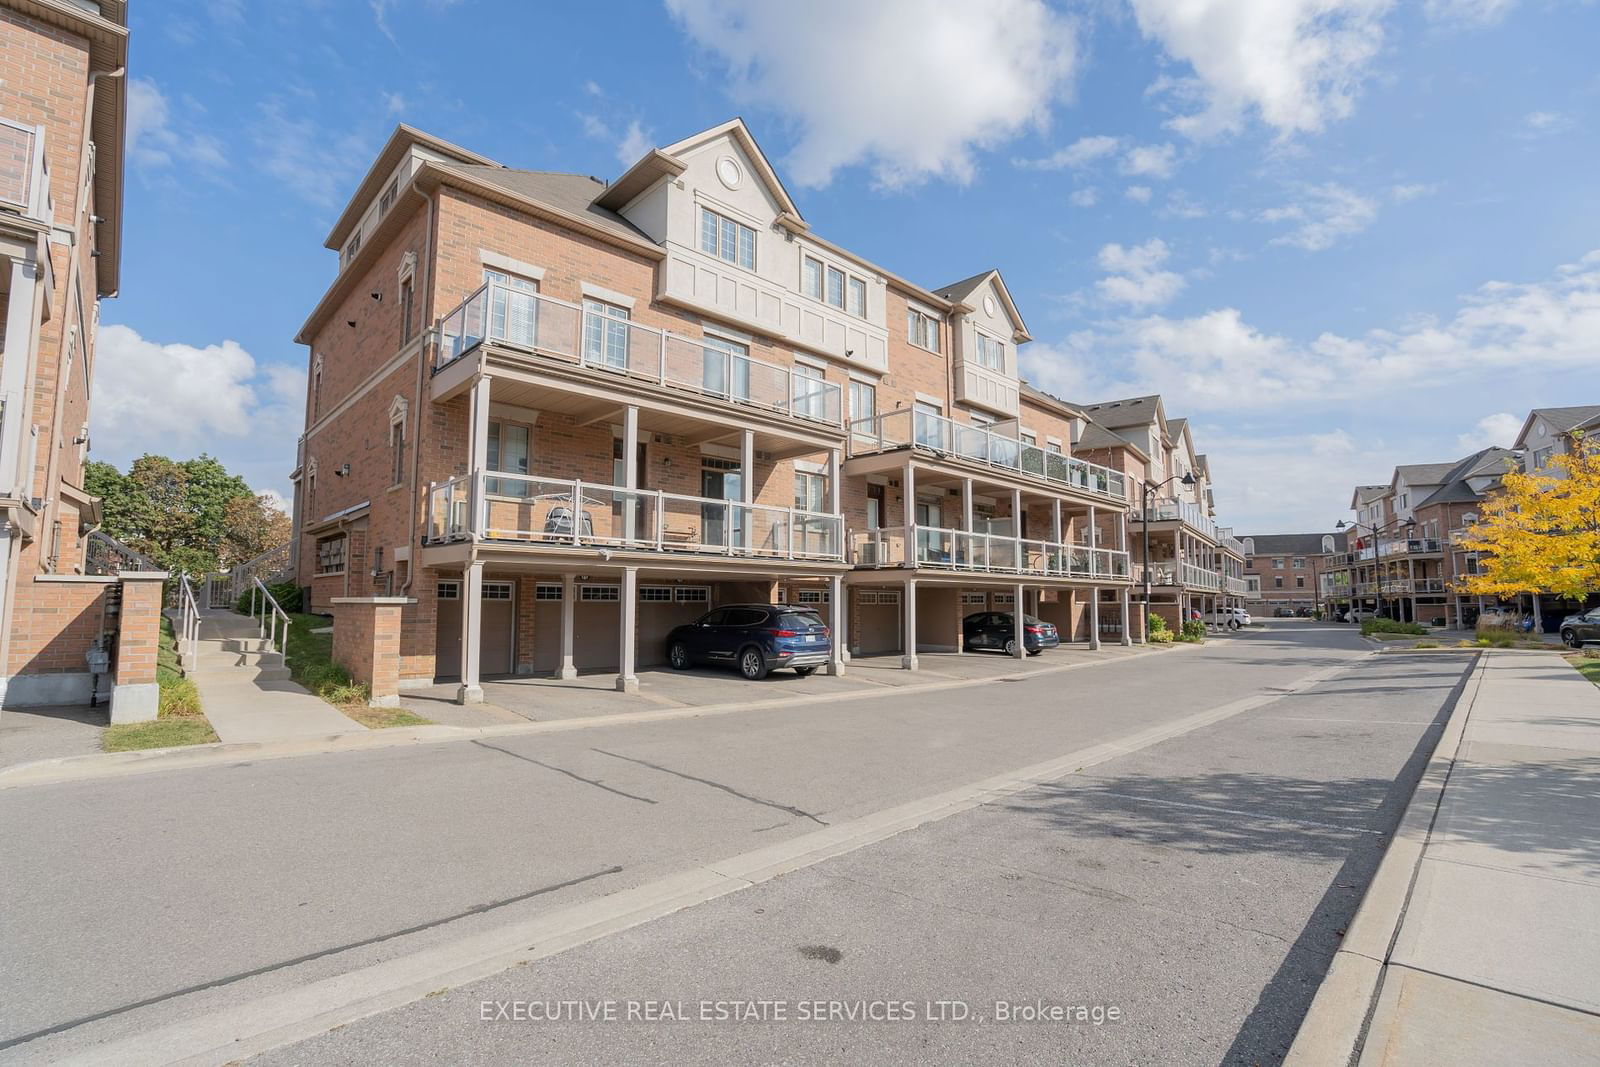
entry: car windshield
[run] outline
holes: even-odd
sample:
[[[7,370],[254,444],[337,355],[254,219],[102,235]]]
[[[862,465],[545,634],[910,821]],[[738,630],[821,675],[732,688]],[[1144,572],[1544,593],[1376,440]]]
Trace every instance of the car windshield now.
[[[1034,625],[1032,626],[1044,625],[1044,623],[1039,619],[1030,615],[1024,615],[1024,621],[1025,625]]]
[[[801,630],[824,625],[822,619],[817,613],[810,611],[787,611],[780,616],[779,622],[780,628]]]

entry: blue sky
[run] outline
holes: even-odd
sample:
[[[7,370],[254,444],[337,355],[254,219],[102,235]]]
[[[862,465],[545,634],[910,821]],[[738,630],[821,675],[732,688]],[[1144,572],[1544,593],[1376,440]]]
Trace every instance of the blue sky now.
[[[262,490],[286,491],[302,409],[306,352],[291,339],[335,272],[322,238],[395,122],[402,120],[515,166],[614,176],[643,149],[743,114],[817,231],[930,287],[999,266],[1036,338],[1022,358],[1033,381],[1076,402],[1159,390],[1213,460],[1220,519],[1246,533],[1326,528],[1343,515],[1355,481],[1385,481],[1394,463],[1447,460],[1510,439],[1530,406],[1600,401],[1599,3],[1588,0],[1038,0],[751,3],[709,0],[574,5],[481,0],[169,0],[134,4],[123,293],[104,307],[94,420],[94,457],[122,464],[143,451],[212,452]]]

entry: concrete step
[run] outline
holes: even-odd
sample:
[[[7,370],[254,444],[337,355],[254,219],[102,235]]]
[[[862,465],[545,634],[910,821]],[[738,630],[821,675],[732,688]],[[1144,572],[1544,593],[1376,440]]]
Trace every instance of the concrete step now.
[[[196,665],[202,668],[222,669],[239,668],[264,668],[285,666],[285,660],[282,654],[273,651],[253,652],[202,651],[196,658]]]
[[[231,653],[249,652],[250,653],[274,651],[274,647],[270,638],[262,638],[253,635],[246,637],[202,638],[197,642],[201,653],[210,650]]]
[[[281,666],[258,667],[250,666],[207,666],[202,664],[196,668],[195,677],[203,680],[208,684],[236,684],[245,685],[270,681],[287,681],[291,679],[291,672],[289,668]]]

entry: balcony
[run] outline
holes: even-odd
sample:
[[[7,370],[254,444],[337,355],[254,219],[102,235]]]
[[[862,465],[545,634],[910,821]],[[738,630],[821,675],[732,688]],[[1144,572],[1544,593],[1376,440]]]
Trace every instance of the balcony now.
[[[1180,521],[1213,542],[1218,540],[1216,523],[1197,505],[1189,502],[1169,499],[1157,502],[1155,506],[1149,509],[1148,516],[1150,522]],[[1241,556],[1243,546],[1239,544]]]
[[[843,558],[843,518],[839,515],[577,481],[481,471],[429,487],[426,540],[433,545],[466,540],[498,546],[524,545],[555,549],[623,549],[688,555],[842,562]]]
[[[850,456],[870,455],[910,447],[941,456],[952,456],[1014,475],[1021,475],[1056,487],[1096,495],[1121,504],[1126,501],[1126,481],[1123,473],[1033,446],[979,427],[963,425],[930,412],[902,409],[850,423]]]
[[[1379,555],[1384,558],[1395,556],[1421,556],[1438,555],[1442,553],[1441,542],[1435,538],[1422,538],[1388,541],[1383,541],[1379,547]]]
[[[663,330],[592,313],[565,301],[489,282],[440,319],[435,332],[433,365],[436,372],[487,342],[567,365],[584,367],[677,392],[688,391],[741,406],[755,407],[828,427],[843,427],[841,386],[807,375],[806,368],[787,368]]]
[[[1396,578],[1384,580],[1381,584],[1376,582],[1356,582],[1352,587],[1357,595],[1372,596],[1381,592],[1383,596],[1421,594],[1440,594],[1447,591],[1446,580],[1438,578],[1419,578],[1413,579]]]
[[[982,574],[1011,574],[1025,576],[1126,581],[1131,571],[1127,552],[1013,538],[1008,536],[923,526],[909,526],[851,532],[851,563],[862,568],[919,567]]]
[[[1252,591],[1247,580],[1243,578],[1224,576],[1223,591],[1230,595],[1237,596],[1248,596]]]
[[[1152,586],[1175,586],[1181,584],[1185,587],[1218,592],[1222,591],[1222,576],[1218,573],[1197,565],[1187,563],[1160,562],[1147,565],[1140,565],[1135,568],[1134,581],[1143,583],[1144,572],[1148,569]]]
[[[1230,535],[1221,535],[1218,542],[1219,547],[1230,554],[1242,559],[1248,555],[1245,545],[1241,540]]]

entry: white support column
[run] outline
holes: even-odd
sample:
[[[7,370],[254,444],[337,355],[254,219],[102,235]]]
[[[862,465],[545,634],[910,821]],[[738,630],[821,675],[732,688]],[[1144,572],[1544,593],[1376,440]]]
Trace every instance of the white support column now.
[[[632,693],[638,691],[639,683],[635,673],[635,664],[637,637],[638,567],[625,567],[622,573],[619,610],[619,639],[620,665],[615,687],[618,692]]]
[[[973,486],[972,479],[964,476],[961,481],[961,495],[962,517],[961,529],[972,533],[974,520],[973,499]]]
[[[563,579],[561,610],[560,658],[557,677],[562,680],[576,679],[577,673],[575,666],[575,602],[577,593],[575,579],[572,574],[564,574]]]
[[[3,435],[0,439],[0,492],[7,496],[28,497],[32,495],[31,471],[20,470],[25,452],[23,437],[32,420],[31,413],[24,410],[31,365],[29,356],[38,330],[36,292],[40,271],[38,264],[25,260],[13,260],[11,267],[3,350],[9,357],[0,363],[0,400],[4,405]],[[9,623],[9,610],[5,617]]]
[[[1014,655],[1019,660],[1025,658],[1026,654],[1025,643],[1025,587],[1019,584],[1014,587],[1013,636],[1015,644]]]
[[[622,486],[632,491],[638,488],[638,406],[629,404],[624,410],[622,461],[624,474]],[[638,502],[633,494],[629,493],[624,499],[623,514],[623,526],[624,536],[630,539],[639,538],[643,533],[637,527]],[[575,524],[582,511],[581,502],[574,502],[573,510]]]
[[[916,652],[917,643],[916,622],[917,611],[916,604],[916,579],[911,579],[906,582],[902,599],[904,622],[902,629],[903,636],[902,665],[904,669],[914,671],[918,669],[918,662]]]
[[[1095,587],[1090,589],[1090,629],[1089,648],[1096,651],[1101,647],[1099,623],[1099,588]]]
[[[1132,646],[1131,590],[1125,587],[1121,592],[1122,630],[1120,644],[1125,647]]]
[[[829,578],[829,605],[831,649],[827,673],[834,676],[843,676],[846,672],[845,666],[846,630],[845,590],[842,577],[837,574]]]
[[[485,534],[486,502],[483,491],[484,480],[480,473],[487,467],[492,377],[483,374],[474,382],[470,392],[470,412],[469,471],[474,472],[471,487],[471,532],[475,540]],[[578,514],[578,503],[574,502],[574,514]]]
[[[1014,549],[1013,562],[1019,570],[1026,564],[1022,543],[1022,514],[1021,493],[1020,489],[1013,489],[1011,495],[1011,503]],[[1022,609],[1020,595],[1016,606],[1019,616]]]
[[[916,504],[914,467],[908,460],[904,468],[902,476],[903,510],[903,526],[910,527],[915,523],[915,510]]]
[[[842,514],[842,455],[840,449],[833,449],[829,451],[828,474],[828,506],[830,514],[837,515]]]
[[[753,545],[753,515],[748,506],[752,503],[754,491],[754,435],[752,430],[746,429],[741,433],[740,456],[740,483],[741,493],[740,502],[746,506],[742,511],[739,522],[734,525],[742,534],[740,547],[748,549]]]
[[[1051,503],[1052,512],[1051,517],[1052,524],[1051,528],[1052,542],[1056,544],[1062,544],[1063,525],[1062,504],[1060,498],[1054,498]]]
[[[483,703],[484,696],[480,683],[482,585],[483,561],[475,561],[466,566],[462,591],[462,629],[460,659],[461,665],[461,677],[457,693],[457,702],[461,704]]]

